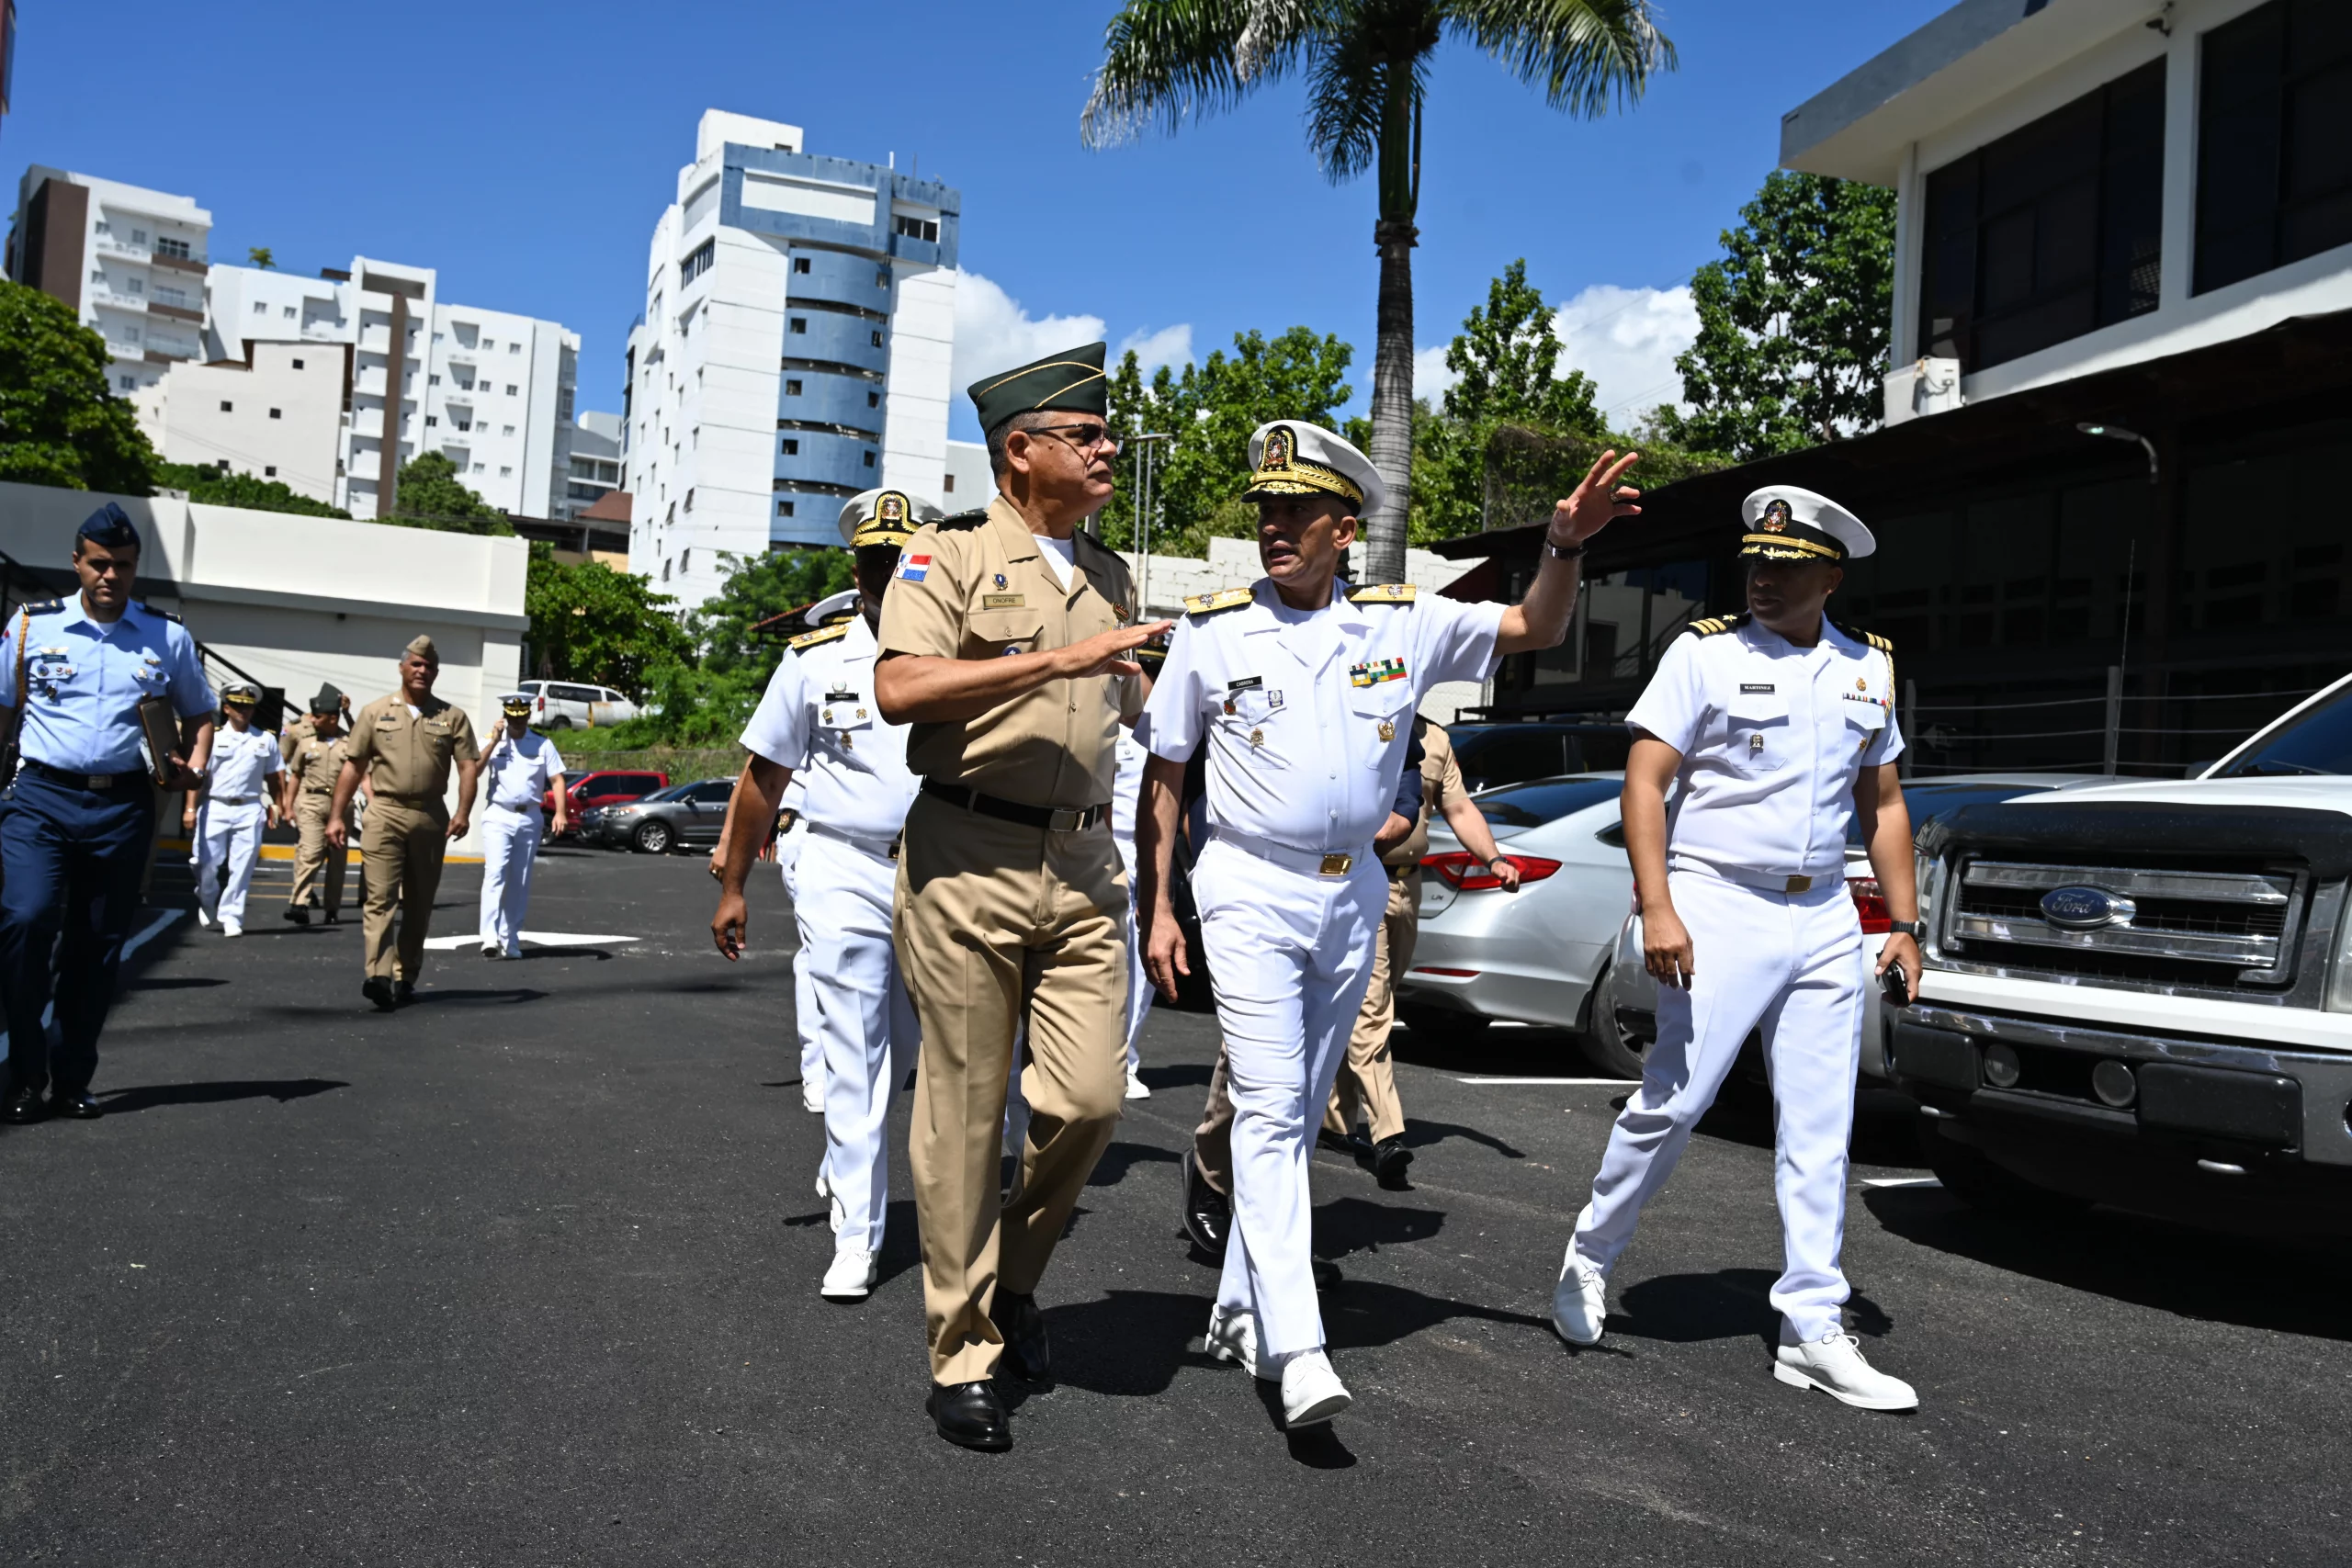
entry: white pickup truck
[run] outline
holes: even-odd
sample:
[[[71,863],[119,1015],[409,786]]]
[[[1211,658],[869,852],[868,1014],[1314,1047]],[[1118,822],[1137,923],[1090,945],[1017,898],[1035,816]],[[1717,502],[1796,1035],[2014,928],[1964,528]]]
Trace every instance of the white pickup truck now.
[[[2193,780],[2123,783],[1968,807],[1935,822],[1920,836],[1925,971],[1918,1002],[1882,1012],[1890,1079],[1921,1104],[1928,1161],[1950,1191],[1978,1207],[2031,1213],[2093,1201],[2228,1229],[2301,1235],[2352,1235],[2352,676],[2306,700]]]

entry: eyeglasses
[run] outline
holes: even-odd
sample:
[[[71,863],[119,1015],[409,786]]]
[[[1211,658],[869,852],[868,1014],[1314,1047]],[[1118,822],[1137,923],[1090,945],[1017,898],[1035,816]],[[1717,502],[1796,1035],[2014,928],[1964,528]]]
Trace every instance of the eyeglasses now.
[[[1031,434],[1054,434],[1082,453],[1106,447],[1114,453],[1122,447],[1123,440],[1102,424],[1088,423],[1058,426],[1032,427],[1022,433]]]

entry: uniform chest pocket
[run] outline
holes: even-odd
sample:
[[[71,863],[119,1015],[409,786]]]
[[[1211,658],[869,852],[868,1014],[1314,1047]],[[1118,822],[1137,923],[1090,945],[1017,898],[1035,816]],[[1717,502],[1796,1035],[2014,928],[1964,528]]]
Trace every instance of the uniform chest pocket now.
[[[1259,687],[1227,691],[1221,710],[1226,717],[1246,724],[1260,724],[1279,716],[1283,706],[1282,694]]]
[[[1035,651],[1043,628],[1042,617],[1032,610],[977,612],[967,616],[965,657],[989,658]]]
[[[1855,750],[1865,750],[1889,722],[1885,707],[1877,702],[1855,699],[1844,701],[1841,705],[1845,710],[1846,733]]]
[[[1394,681],[1349,690],[1350,747],[1366,767],[1377,769],[1385,763],[1390,750],[1410,725],[1414,693],[1408,682]]]
[[[1777,683],[1746,682],[1724,702],[1727,728],[1725,745],[1726,761],[1735,772],[1746,774],[1770,773],[1786,765],[1791,759],[1792,731],[1786,697],[1776,690]]]

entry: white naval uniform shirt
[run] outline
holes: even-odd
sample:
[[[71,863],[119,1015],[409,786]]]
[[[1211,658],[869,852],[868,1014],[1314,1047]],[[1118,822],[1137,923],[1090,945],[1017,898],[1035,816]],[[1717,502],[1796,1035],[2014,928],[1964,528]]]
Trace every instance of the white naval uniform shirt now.
[[[1296,612],[1282,605],[1271,579],[1261,579],[1245,607],[1188,615],[1176,626],[1167,659],[1136,728],[1136,739],[1157,757],[1186,761],[1204,738],[1210,745],[1206,800],[1211,824],[1301,852],[1363,853],[1391,811],[1408,748],[1410,719],[1426,692],[1440,682],[1484,680],[1493,668],[1504,606],[1419,595],[1408,602],[1349,604],[1345,581],[1335,582],[1332,604],[1318,612]]]
[[[553,775],[565,772],[565,764],[551,740],[537,731],[527,730],[518,741],[506,732],[503,717],[498,739],[483,755],[483,771],[488,782],[487,797],[491,805],[519,812],[538,809]]]
[[[1826,622],[1817,646],[1803,649],[1751,620],[1716,634],[1677,637],[1627,718],[1630,726],[1682,753],[1668,834],[1671,863],[1696,861],[1719,869],[1770,877],[1842,876],[1855,781],[1861,768],[1891,761],[1905,747],[1893,708],[1888,656]]]
[[[919,784],[906,764],[907,727],[884,723],[872,692],[877,643],[863,615],[846,623],[839,637],[786,651],[741,739],[745,748],[787,769],[805,788],[803,809],[809,822],[858,837],[886,840],[899,834]]]
[[[264,781],[281,773],[283,766],[277,736],[251,726],[241,733],[224,722],[217,731],[209,768],[208,799],[224,804],[261,801],[267,792]]]

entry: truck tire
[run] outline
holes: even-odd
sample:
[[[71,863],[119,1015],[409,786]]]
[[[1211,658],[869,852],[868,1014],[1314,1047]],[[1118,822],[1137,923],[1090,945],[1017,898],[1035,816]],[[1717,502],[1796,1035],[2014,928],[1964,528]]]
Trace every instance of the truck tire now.
[[[1591,1066],[1603,1076],[1635,1081],[1644,1077],[1645,1058],[1639,1043],[1627,1039],[1618,1026],[1608,990],[1612,961],[1605,960],[1585,999],[1585,1021],[1577,1034],[1579,1047]]]
[[[658,820],[645,823],[635,832],[633,845],[638,852],[658,854],[665,853],[674,846],[675,836],[668,824]]]
[[[1924,1159],[1944,1189],[1973,1210],[2005,1217],[2047,1220],[2057,1215],[2081,1213],[2089,1206],[2084,1200],[2031,1183],[1949,1134],[1940,1123],[1932,1123],[1922,1139]]]

